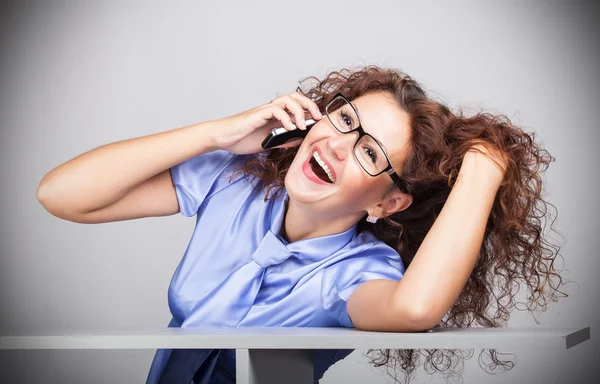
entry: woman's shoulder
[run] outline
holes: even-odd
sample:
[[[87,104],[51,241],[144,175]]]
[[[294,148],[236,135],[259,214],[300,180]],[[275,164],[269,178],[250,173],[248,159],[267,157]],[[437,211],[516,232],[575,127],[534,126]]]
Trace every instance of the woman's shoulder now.
[[[397,250],[387,244],[378,238],[370,231],[366,230],[357,233],[347,246],[349,253],[355,258],[359,258],[366,257],[370,258],[377,257],[396,259],[400,260],[400,256]]]
[[[218,150],[196,156],[176,165],[171,168],[171,175],[178,199],[181,212],[186,216],[195,215],[203,202],[223,190],[235,184],[241,180],[246,178],[240,173],[235,177],[233,177],[238,170],[238,164],[246,160],[250,155],[239,155],[223,150]]]
[[[363,231],[356,234],[350,242],[339,252],[333,256],[329,264],[324,269],[325,275],[342,273],[347,276],[352,275],[348,272],[355,271],[357,275],[365,272],[374,271],[388,272],[394,275],[398,273],[403,274],[405,269],[398,251],[379,239],[371,231]]]
[[[353,327],[346,310],[346,303],[353,291],[361,284],[369,280],[380,279],[399,281],[403,276],[405,269],[400,256],[396,250],[377,238],[370,231],[363,231],[355,236],[347,245],[347,250],[342,254],[322,271],[321,286],[321,296],[324,309],[331,314],[342,326]]]

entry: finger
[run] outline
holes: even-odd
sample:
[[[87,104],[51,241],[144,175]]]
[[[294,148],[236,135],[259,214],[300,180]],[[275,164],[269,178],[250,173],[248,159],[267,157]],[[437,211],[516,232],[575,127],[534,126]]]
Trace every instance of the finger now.
[[[282,123],[283,127],[290,131],[297,129],[288,113],[282,108],[278,105],[273,105],[267,109],[271,112],[270,118],[274,118],[278,120]]]
[[[280,96],[273,100],[272,101],[273,104],[277,104],[285,108],[286,98],[289,99],[290,97],[300,104],[301,108],[303,109],[304,121],[311,118],[317,121],[324,117],[320,111],[318,106],[313,100],[306,96],[298,92],[295,92],[288,95]],[[293,120],[295,121],[298,119],[297,117]],[[306,126],[306,123],[303,124]]]
[[[323,116],[319,109],[318,105],[311,99],[304,95],[298,92],[293,92],[290,96],[296,100],[305,110],[309,111],[314,120],[320,120]]]
[[[281,100],[281,106],[285,108],[293,114],[295,123],[300,129],[304,130],[306,129],[305,118],[305,113],[303,108],[300,103],[289,95],[285,95]]]

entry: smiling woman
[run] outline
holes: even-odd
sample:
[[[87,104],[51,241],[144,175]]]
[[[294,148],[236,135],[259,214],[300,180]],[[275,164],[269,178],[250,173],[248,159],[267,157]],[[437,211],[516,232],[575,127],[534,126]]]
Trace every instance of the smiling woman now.
[[[565,283],[554,267],[559,248],[549,243],[541,234],[548,206],[542,198],[542,176],[552,157],[533,140],[533,135],[523,132],[505,117],[483,113],[470,117],[454,114],[445,106],[430,99],[416,81],[398,70],[372,66],[353,71],[347,69],[331,73],[323,80],[312,77],[305,80],[318,80],[313,87],[298,92],[314,100],[321,110],[326,110],[338,91],[352,101],[353,109],[346,106],[328,113],[329,121],[322,121],[311,130],[299,148],[277,149],[240,163],[237,168],[274,199],[284,191],[305,203],[299,211],[308,218],[321,218],[337,211],[351,215],[359,233],[369,232],[398,252],[406,271],[398,284],[376,279],[364,283],[352,296],[344,291],[353,325],[363,329],[417,330],[433,327],[505,326],[516,303],[515,297],[520,283],[525,285],[528,295],[525,307],[528,311],[545,310],[548,302],[568,296],[559,290]],[[425,357],[424,365],[450,373],[462,354],[453,350],[377,350],[372,362],[403,371],[408,377],[415,369],[421,355]],[[395,185],[385,176],[369,177],[357,167],[373,146],[359,146],[359,135],[340,135],[337,123],[349,125],[348,132],[356,132],[358,117],[365,130],[375,136],[402,180],[401,186]],[[310,190],[318,188],[298,176],[298,165],[313,148],[336,175],[336,181],[309,198]],[[452,190],[459,193],[459,174],[463,184],[481,184],[488,193],[465,194],[464,207],[450,217],[448,203]],[[410,325],[405,310],[397,310],[391,320],[383,321],[390,308],[399,306],[425,308],[412,311],[418,321]],[[476,235],[464,240],[469,231],[469,215],[474,208],[480,209],[478,227],[471,228]],[[490,354],[488,365],[511,367],[512,362],[499,360],[495,350],[480,353]],[[491,162],[483,163],[481,157],[477,157],[479,172],[466,175],[474,154],[484,154]],[[327,156],[320,155],[320,146],[326,149]],[[370,199],[375,205],[359,203]],[[350,119],[343,113],[344,109],[352,114]]]
[[[545,212],[539,175],[550,160],[527,133],[512,125],[506,118],[483,114],[465,118],[429,98],[415,81],[398,70],[371,67],[330,73],[309,89],[297,91],[233,116],[107,145],[77,157],[47,173],[38,189],[38,199],[53,215],[84,224],[175,214],[197,217],[195,231],[169,286],[170,327],[226,326],[231,327],[354,327],[367,330],[421,331],[434,327],[502,326],[507,322],[520,281],[530,290],[527,309],[545,308],[547,299],[557,299],[562,280],[552,265],[558,255],[541,236],[540,212]],[[146,383],[235,382],[235,355],[233,350],[157,350]],[[372,362],[411,373],[417,365],[419,350],[381,350]],[[302,140],[262,152],[261,143],[271,130],[282,125],[288,130],[306,130],[305,118],[316,120]],[[314,351],[315,383],[334,362],[348,355],[352,350],[318,350]],[[451,351],[421,351],[427,362],[442,371],[461,355]],[[492,364],[501,363],[492,351]]]

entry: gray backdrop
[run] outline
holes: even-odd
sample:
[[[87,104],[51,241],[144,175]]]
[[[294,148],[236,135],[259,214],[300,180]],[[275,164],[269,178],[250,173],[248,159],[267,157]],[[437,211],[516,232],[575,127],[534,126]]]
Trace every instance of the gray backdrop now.
[[[3,3],[0,7],[0,56],[1,196],[0,333],[29,333],[59,328],[150,326],[164,326],[168,323],[167,288],[174,269],[183,254],[195,221],[178,216],[94,225],[75,224],[50,216],[35,199],[36,186],[46,172],[68,159],[106,143],[146,135],[240,112],[295,89],[298,79],[347,66],[375,64],[402,68],[449,105],[506,114],[529,131],[535,131],[537,140],[557,159],[546,174],[546,199],[558,208],[556,227],[565,239],[552,235],[561,245],[568,277],[579,284],[569,287],[570,298],[551,305],[549,311],[538,317],[544,327],[574,327],[598,324],[596,272],[600,263],[598,251],[597,112],[600,105],[596,24],[600,21],[598,2],[404,2],[374,1],[229,2],[48,1]],[[129,383],[144,382],[154,351],[21,351],[0,353],[0,380],[28,383]],[[479,370],[476,356],[466,364],[465,383],[534,383],[591,382],[591,375],[599,379],[597,364],[600,349],[593,335],[592,340],[569,351],[512,350],[517,356],[517,366],[506,374],[491,376]],[[322,383],[390,382],[383,370],[372,368],[359,350],[327,371]],[[514,312],[509,327],[537,326],[530,314]],[[444,382],[441,376],[431,378],[419,370],[415,383]]]

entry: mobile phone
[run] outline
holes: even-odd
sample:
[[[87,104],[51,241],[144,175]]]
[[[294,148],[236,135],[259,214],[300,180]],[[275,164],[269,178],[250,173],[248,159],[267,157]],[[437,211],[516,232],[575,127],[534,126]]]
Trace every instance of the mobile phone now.
[[[305,122],[306,126],[306,130],[296,129],[292,131],[288,130],[284,127],[273,129],[269,134],[263,141],[261,145],[263,149],[270,149],[277,146],[282,145],[294,139],[301,138],[305,137],[314,124],[316,124],[316,121],[312,119],[306,119]]]

